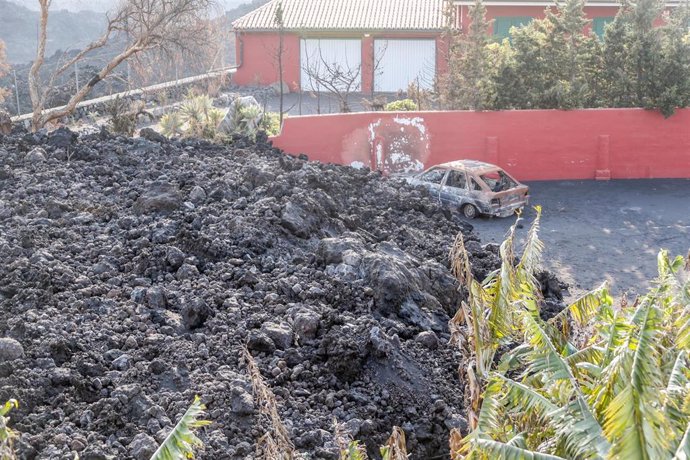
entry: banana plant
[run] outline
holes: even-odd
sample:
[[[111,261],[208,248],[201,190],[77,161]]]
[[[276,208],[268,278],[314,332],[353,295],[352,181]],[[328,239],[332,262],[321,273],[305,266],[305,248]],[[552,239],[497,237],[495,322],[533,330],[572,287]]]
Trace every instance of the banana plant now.
[[[605,285],[587,294],[550,321],[544,322],[525,304],[516,303],[514,313],[519,320],[523,343],[504,356],[496,369],[490,372],[474,430],[463,438],[456,431],[451,437],[452,459],[641,459],[690,459],[690,367],[688,335],[690,327],[690,257],[670,259],[666,251],[661,251],[658,257],[659,275],[650,291],[632,305],[623,302],[615,309]],[[585,341],[579,348],[573,343],[570,330],[565,324],[591,325]]]
[[[495,362],[495,356],[500,347],[514,343],[519,336],[519,322],[515,314],[522,308],[526,308],[538,315],[541,297],[538,282],[534,277],[540,262],[543,245],[538,236],[540,226],[541,208],[537,206],[535,219],[528,232],[519,262],[515,262],[515,231],[522,218],[518,214],[518,218],[500,247],[501,266],[480,282],[473,275],[461,232],[457,237],[450,253],[450,258],[453,272],[459,284],[467,294],[467,301],[463,302],[449,325],[452,335],[452,341],[461,347],[466,347],[471,357],[465,365],[463,380],[467,381],[470,398],[468,415],[470,427],[476,429],[478,412],[481,404],[481,393],[486,384]]]
[[[201,403],[200,399],[197,395],[192,404],[153,455],[150,460],[177,460],[190,459],[194,458],[194,449],[203,446],[202,442],[194,433],[194,429],[208,425],[212,422],[204,420],[199,420],[205,410],[205,406]]]
[[[17,459],[13,446],[14,441],[17,437],[17,433],[8,427],[9,417],[6,416],[11,410],[19,407],[18,401],[14,399],[11,399],[2,406],[0,406],[0,460],[13,460]]]

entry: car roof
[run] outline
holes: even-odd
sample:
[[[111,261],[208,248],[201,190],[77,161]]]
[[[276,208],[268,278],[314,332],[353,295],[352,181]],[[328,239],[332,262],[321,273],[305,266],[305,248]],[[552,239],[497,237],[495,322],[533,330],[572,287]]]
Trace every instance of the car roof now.
[[[450,162],[437,165],[437,167],[462,171],[470,171],[474,173],[478,173],[496,170],[500,170],[501,168],[495,165],[488,163],[475,160],[458,160]]]

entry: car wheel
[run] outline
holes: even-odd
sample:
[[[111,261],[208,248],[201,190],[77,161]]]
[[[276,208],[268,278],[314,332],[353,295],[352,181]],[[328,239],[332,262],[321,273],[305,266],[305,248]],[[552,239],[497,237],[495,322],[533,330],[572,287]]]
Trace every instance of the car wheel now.
[[[465,217],[469,219],[474,219],[479,214],[477,209],[474,205],[470,204],[465,204],[461,209],[464,216]]]

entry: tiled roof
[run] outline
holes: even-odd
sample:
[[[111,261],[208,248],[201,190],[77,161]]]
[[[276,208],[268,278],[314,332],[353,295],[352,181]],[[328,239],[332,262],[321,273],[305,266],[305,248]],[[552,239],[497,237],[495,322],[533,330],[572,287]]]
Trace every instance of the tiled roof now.
[[[487,6],[556,6],[556,0],[483,0],[483,4]],[[609,7],[609,6],[618,7],[622,6],[620,0],[585,0],[585,6],[602,6]],[[475,4],[476,0],[453,0],[454,4],[467,6]],[[665,6],[677,6],[682,0],[665,0]]]
[[[314,31],[437,31],[442,29],[445,23],[444,12],[444,0],[271,0],[271,1],[232,23],[236,30],[270,31],[279,28],[275,22],[275,14],[278,4],[282,1],[285,30]]]

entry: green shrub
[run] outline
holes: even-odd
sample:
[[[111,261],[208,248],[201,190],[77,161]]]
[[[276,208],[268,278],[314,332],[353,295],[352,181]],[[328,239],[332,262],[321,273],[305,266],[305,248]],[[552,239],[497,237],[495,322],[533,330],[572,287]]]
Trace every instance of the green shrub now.
[[[414,111],[418,110],[418,106],[413,100],[409,99],[403,99],[388,103],[385,107],[385,111],[391,111],[389,112],[398,111]]]
[[[264,130],[268,136],[274,136],[280,134],[281,129],[280,118],[280,114],[275,112],[266,112],[263,116],[262,120],[260,124],[260,129]]]
[[[224,115],[222,111],[212,106],[212,99],[208,96],[204,95],[196,96],[190,94],[184,100],[177,111],[166,114],[161,118],[159,125],[162,133],[169,137],[194,137],[213,140],[219,138],[218,127],[223,119]]]

